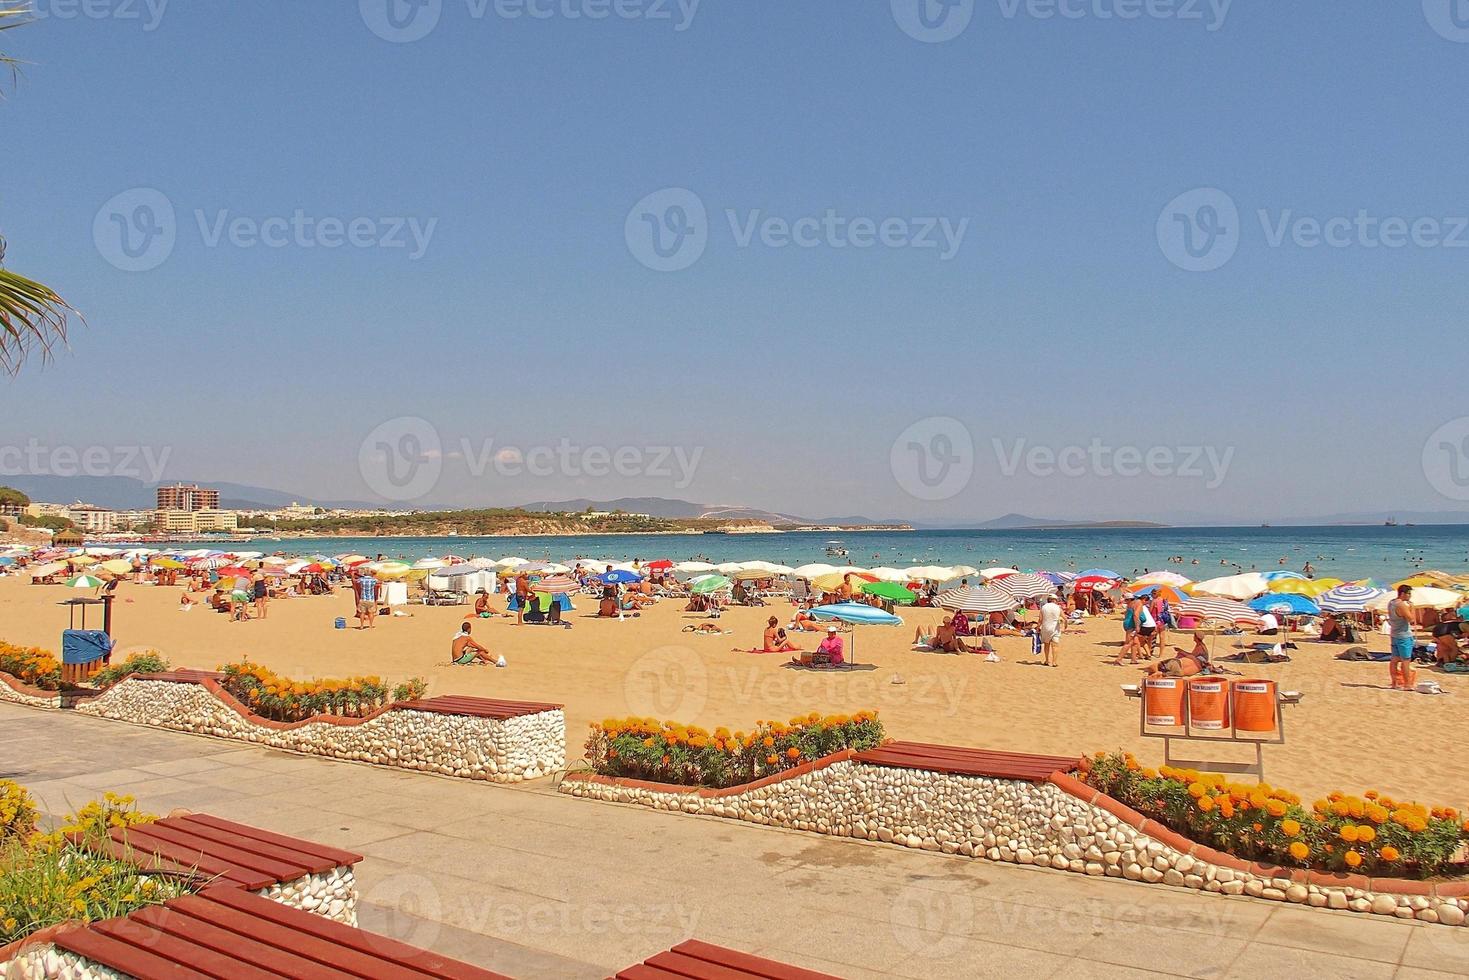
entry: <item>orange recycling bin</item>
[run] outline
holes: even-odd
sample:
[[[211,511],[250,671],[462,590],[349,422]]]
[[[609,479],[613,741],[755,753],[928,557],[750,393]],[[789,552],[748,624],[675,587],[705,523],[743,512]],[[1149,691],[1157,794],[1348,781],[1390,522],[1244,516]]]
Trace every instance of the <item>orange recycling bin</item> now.
[[[1184,723],[1184,707],[1185,687],[1184,680],[1177,678],[1151,678],[1144,679],[1145,722],[1147,726],[1170,727],[1181,727]]]
[[[1230,683],[1226,678],[1215,676],[1201,676],[1187,681],[1190,727],[1206,731],[1222,731],[1229,728],[1230,714]]]
[[[1252,679],[1236,681],[1233,685],[1233,706],[1236,731],[1262,734],[1268,734],[1276,731],[1278,715],[1276,682],[1269,680]]]

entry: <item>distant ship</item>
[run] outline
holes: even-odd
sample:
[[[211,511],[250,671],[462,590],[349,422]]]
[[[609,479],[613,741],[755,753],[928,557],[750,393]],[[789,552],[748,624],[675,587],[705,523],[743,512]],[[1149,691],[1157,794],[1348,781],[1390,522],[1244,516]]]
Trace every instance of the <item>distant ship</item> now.
[[[1399,526],[1396,518],[1390,518],[1386,521],[1384,526],[1391,527],[1395,527]]]

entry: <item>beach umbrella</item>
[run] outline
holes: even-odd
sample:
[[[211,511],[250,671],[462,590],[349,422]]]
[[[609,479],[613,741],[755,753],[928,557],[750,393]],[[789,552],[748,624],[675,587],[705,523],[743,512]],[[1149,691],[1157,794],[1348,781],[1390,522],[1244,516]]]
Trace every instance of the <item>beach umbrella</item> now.
[[[1458,608],[1464,601],[1464,596],[1460,593],[1445,589],[1429,587],[1422,587],[1413,589],[1410,601],[1414,607],[1432,609]],[[1384,611],[1396,596],[1394,591],[1384,592],[1383,596],[1368,603],[1368,611]]]
[[[1041,576],[1031,573],[1023,573],[1010,576],[997,580],[995,586],[1020,600],[1034,599],[1055,594],[1056,585]]]
[[[417,560],[412,567],[415,569],[427,569],[431,570],[446,567],[448,563],[439,558],[428,557]]]
[[[1321,607],[1307,596],[1291,593],[1269,593],[1251,600],[1248,604],[1252,609],[1262,613],[1267,612],[1276,614],[1313,616],[1321,614]]]
[[[130,574],[133,570],[130,562],[120,559],[112,559],[101,563],[97,567],[110,573],[116,575],[125,575]]]
[[[121,549],[109,547],[104,547],[92,546],[84,549],[85,553],[89,555],[103,557],[108,557],[117,555],[121,553]]]
[[[1076,573],[1078,578],[1096,577],[1121,581],[1124,580],[1124,576],[1117,572],[1109,569],[1097,568],[1093,568]]]
[[[1075,576],[1071,576],[1065,573],[1041,570],[1035,573],[1058,587],[1065,585],[1075,580]]]
[[[366,556],[358,554],[344,554],[335,556],[335,561],[341,564],[350,564],[364,562],[368,560]]]
[[[952,568],[944,566],[928,565],[924,566],[915,566],[902,570],[909,580],[917,580],[937,582],[946,582],[959,577]]]
[[[534,591],[553,594],[565,594],[577,591],[580,587],[576,581],[564,575],[553,575],[542,579],[533,585]]]
[[[1191,580],[1179,573],[1168,571],[1160,571],[1146,574],[1133,581],[1128,587],[1130,591],[1137,591],[1144,587],[1152,585],[1164,585],[1177,587],[1186,586],[1192,584]]]
[[[1246,625],[1259,626],[1262,622],[1260,614],[1256,611],[1243,603],[1229,598],[1195,596],[1180,604],[1175,612],[1180,617],[1193,617],[1206,621],[1228,622],[1234,625]]]
[[[851,625],[876,625],[901,626],[904,620],[879,608],[860,603],[844,602],[814,607],[811,611],[811,615],[818,620],[846,622]],[[855,649],[856,632],[854,628],[848,666],[856,666]]]
[[[916,602],[916,596],[908,589],[898,583],[882,581],[874,583],[864,583],[861,587],[861,591],[867,594],[874,595],[896,604],[909,605]]]
[[[953,566],[951,570],[956,578],[961,578],[971,576],[978,576],[980,573],[978,569],[972,566],[960,564]]]
[[[676,572],[709,572],[714,571],[715,565],[711,563],[702,561],[691,560],[677,563],[673,567]]]
[[[33,566],[27,570],[33,578],[44,578],[58,573],[66,569],[67,565],[63,562],[58,561],[46,563],[38,566]]]
[[[741,571],[735,572],[728,576],[731,580],[739,582],[748,581],[755,581],[774,578],[776,574],[762,569],[747,569]]]
[[[750,570],[770,572],[774,573],[776,569],[783,567],[767,561],[761,560],[755,560],[736,563],[741,567],[737,570]]]
[[[1207,595],[1243,601],[1268,591],[1268,582],[1261,574],[1252,572],[1203,581],[1195,584],[1194,595]]]
[[[1076,592],[1108,592],[1119,587],[1122,584],[1120,578],[1091,575],[1080,576],[1072,583]]]
[[[412,569],[408,564],[398,561],[388,561],[369,565],[376,575],[385,578],[393,579],[406,576]]]
[[[467,563],[462,563],[448,566],[431,571],[431,575],[449,578],[462,577],[470,575],[480,574],[482,570]]]
[[[673,567],[673,563],[671,559],[661,558],[647,562],[643,567],[653,570],[669,569]]]
[[[1272,579],[1268,583],[1269,591],[1273,593],[1290,593],[1313,597],[1323,594],[1331,589],[1331,585],[1300,578],[1289,577]]]
[[[65,584],[67,588],[82,589],[90,589],[99,588],[105,584],[101,579],[95,576],[83,573],[73,576],[66,580]]]
[[[1191,598],[1189,594],[1178,587],[1169,585],[1156,584],[1145,586],[1129,593],[1129,597],[1135,596],[1150,599],[1157,595],[1161,595],[1166,601],[1175,606],[1179,605]]]
[[[721,575],[706,575],[691,583],[690,591],[695,594],[711,594],[731,587],[731,580]]]
[[[979,573],[980,577],[987,581],[991,581],[1011,575],[1017,574],[1017,570],[1013,568],[997,567],[983,569]]]
[[[1295,578],[1300,574],[1290,570],[1276,570],[1273,571],[1261,573],[1262,577],[1268,582],[1278,579]]]
[[[895,583],[903,583],[913,579],[906,571],[892,567],[881,566],[868,570],[882,582]]]
[[[816,577],[811,583],[818,588],[825,590],[832,590],[840,588],[844,581],[853,580],[853,587],[860,587],[861,582],[874,582],[878,580],[864,570],[857,570],[853,569],[831,573]]]
[[[642,576],[629,570],[621,569],[615,569],[610,572],[605,572],[596,576],[605,583],[614,584],[628,584],[642,581]]]
[[[722,574],[731,575],[745,569],[744,563],[738,562],[722,562],[715,565],[715,570]]]
[[[1345,584],[1334,588],[1319,597],[1318,604],[1324,610],[1337,613],[1358,614],[1366,612],[1368,604],[1388,594],[1385,590],[1361,585]]]
[[[799,577],[807,579],[812,579],[839,571],[838,567],[825,563],[812,563],[800,566],[794,569],[794,574]]]
[[[1011,594],[995,586],[964,586],[946,591],[937,597],[937,604],[945,609],[986,614],[994,612],[1008,612],[1017,608],[1019,601]]]
[[[506,556],[493,563],[495,567],[508,568],[513,568],[527,563],[526,559],[516,556]]]
[[[219,576],[223,577],[228,576],[249,578],[250,570],[237,564],[218,568],[217,572]]]
[[[99,559],[93,556],[85,554],[79,554],[68,559],[69,563],[74,566],[83,567],[92,565],[98,563]]]

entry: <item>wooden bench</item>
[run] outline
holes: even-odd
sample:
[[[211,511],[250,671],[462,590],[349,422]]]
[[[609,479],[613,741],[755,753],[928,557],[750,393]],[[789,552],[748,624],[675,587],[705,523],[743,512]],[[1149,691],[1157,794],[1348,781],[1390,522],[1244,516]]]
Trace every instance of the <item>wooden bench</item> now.
[[[55,946],[140,980],[207,977],[249,980],[279,980],[282,976],[310,980],[356,980],[380,977],[424,978],[430,980],[505,980],[500,975],[428,951],[279,904],[235,888],[218,886],[128,915],[63,931],[52,939]]]
[[[103,847],[113,856],[146,869],[186,873],[195,872],[223,883],[254,891],[339,867],[351,867],[363,860],[362,856],[351,852],[290,837],[205,814],[192,814],[124,828],[112,828]]]
[[[854,761],[873,765],[930,771],[948,774],[1004,779],[1041,783],[1056,771],[1069,772],[1080,763],[1079,757],[1059,757],[995,751],[924,743],[894,741],[857,754]]]
[[[409,710],[487,718],[500,720],[563,709],[563,705],[547,703],[514,701],[463,696],[444,695],[422,700],[395,703],[392,707],[398,710]]]
[[[225,676],[220,672],[183,668],[163,672],[134,674],[129,676],[136,679],[200,684],[207,679],[219,681]]]
[[[689,940],[617,973],[618,980],[665,980],[669,978],[694,978],[698,980],[740,980],[744,978],[762,978],[766,980],[838,980],[834,976],[801,968],[696,940]]]

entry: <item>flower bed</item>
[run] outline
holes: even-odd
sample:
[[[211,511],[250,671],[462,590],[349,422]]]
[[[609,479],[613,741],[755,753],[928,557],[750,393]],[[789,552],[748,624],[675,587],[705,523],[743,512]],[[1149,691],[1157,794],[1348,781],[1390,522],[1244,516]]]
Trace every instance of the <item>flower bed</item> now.
[[[155,650],[149,650],[131,654],[122,662],[104,667],[89,679],[89,683],[96,688],[105,689],[135,674],[157,673],[169,670],[171,666],[167,660]]]
[[[46,691],[55,691],[60,689],[62,681],[61,666],[52,653],[36,647],[22,647],[0,641],[0,671],[11,675],[26,685]]]
[[[1463,849],[1469,841],[1469,826],[1455,810],[1396,801],[1373,791],[1358,797],[1334,793],[1306,808],[1294,793],[1269,786],[1232,783],[1220,775],[1166,767],[1156,770],[1140,766],[1131,755],[1099,753],[1085,765],[1084,778],[1089,785],[1171,829],[1238,857],[1315,870],[1421,878],[1464,874]]]
[[[146,873],[131,864],[106,856],[87,847],[104,837],[109,829],[152,822],[156,818],[138,812],[132,798],[109,793],[66,818],[61,827],[51,834],[41,834],[36,828],[36,810],[25,790],[13,782],[0,780],[0,948],[46,928],[70,921],[95,921],[117,917],[191,892],[191,882],[184,877]]]
[[[344,680],[318,679],[303,682],[279,676],[263,666],[244,661],[221,666],[221,686],[259,716],[282,722],[296,722],[323,715],[362,717],[393,702],[414,700],[422,696],[426,686],[423,678],[415,678],[390,690],[378,676],[352,677]]]
[[[661,783],[719,789],[751,783],[849,749],[864,750],[882,743],[883,729],[874,712],[860,712],[855,715],[820,716],[814,713],[785,723],[760,721],[750,733],[718,728],[712,733],[698,727],[643,718],[609,719],[593,724],[585,748],[588,762],[597,775],[638,779]]]

